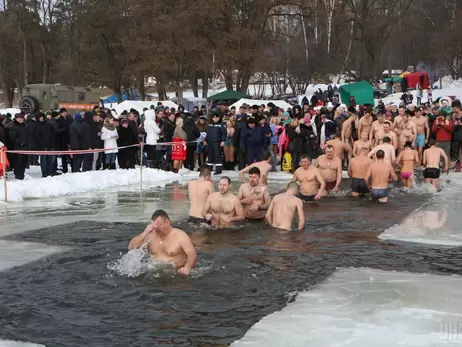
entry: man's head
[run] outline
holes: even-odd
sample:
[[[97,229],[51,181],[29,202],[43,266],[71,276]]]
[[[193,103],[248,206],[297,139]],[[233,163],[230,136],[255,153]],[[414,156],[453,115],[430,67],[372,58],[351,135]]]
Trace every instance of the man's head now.
[[[341,134],[342,134],[341,130],[337,130],[336,134],[335,132],[335,136],[337,139],[341,139]]]
[[[369,133],[367,132],[362,132],[361,135],[361,140],[363,141],[367,141],[369,137]]]
[[[435,140],[437,139],[430,139],[428,143],[430,147],[435,146],[436,146],[437,141]]]
[[[263,160],[267,162],[271,162],[271,153],[269,151],[265,151],[264,153]]]
[[[155,231],[160,234],[165,234],[169,232],[171,228],[171,223],[168,215],[164,210],[160,209],[154,212],[151,218],[152,224],[154,231]]]
[[[412,142],[410,141],[406,141],[404,145],[404,148],[412,149]]]
[[[295,195],[298,193],[299,187],[297,183],[295,182],[289,182],[287,186],[287,192],[292,194]]]
[[[389,121],[385,121],[383,125],[383,129],[385,133],[388,133],[389,132],[391,127],[391,123]]]
[[[360,150],[360,155],[367,156],[369,152],[369,148],[366,147],[362,147]]]
[[[219,181],[218,185],[219,191],[222,195],[227,194],[231,185],[231,180],[229,177],[225,176],[223,176]]]
[[[211,169],[204,165],[205,166],[201,167],[199,177],[204,180],[210,181],[211,179]]]
[[[400,106],[398,110],[398,113],[400,116],[404,116],[405,112],[405,108],[404,106]]]
[[[65,108],[60,108],[59,112],[62,116],[66,117],[68,114],[67,109]]]
[[[385,143],[389,144],[391,141],[390,137],[386,136],[383,138],[383,143]]]
[[[249,184],[253,187],[257,186],[259,184],[261,173],[259,168],[257,167],[252,167],[249,171]]]
[[[300,166],[304,169],[308,169],[311,163],[311,158],[306,155],[302,155],[301,158],[300,162]]]
[[[382,112],[378,112],[377,115],[377,120],[379,123],[383,123],[385,119],[385,114]]]
[[[326,146],[326,148],[325,153],[328,159],[333,159],[335,151],[335,148],[331,145],[330,145]]]
[[[376,158],[380,160],[383,160],[385,155],[384,151],[382,150],[378,150],[376,153]]]

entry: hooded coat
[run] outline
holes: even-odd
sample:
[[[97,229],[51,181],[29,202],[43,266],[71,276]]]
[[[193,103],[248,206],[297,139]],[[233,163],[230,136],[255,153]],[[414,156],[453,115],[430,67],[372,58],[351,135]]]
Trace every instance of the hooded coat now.
[[[146,144],[149,145],[156,145],[159,139],[160,133],[161,133],[161,129],[159,127],[156,122],[156,115],[154,110],[148,110],[145,112],[144,131],[145,131],[147,135],[146,140]]]

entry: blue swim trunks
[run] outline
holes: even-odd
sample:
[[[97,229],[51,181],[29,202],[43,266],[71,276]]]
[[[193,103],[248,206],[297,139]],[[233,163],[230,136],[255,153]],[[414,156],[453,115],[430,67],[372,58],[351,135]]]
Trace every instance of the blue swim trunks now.
[[[387,198],[388,196],[388,189],[383,188],[381,189],[371,189],[371,198],[379,200],[377,199]]]
[[[416,137],[416,147],[425,147],[425,134],[418,134]]]

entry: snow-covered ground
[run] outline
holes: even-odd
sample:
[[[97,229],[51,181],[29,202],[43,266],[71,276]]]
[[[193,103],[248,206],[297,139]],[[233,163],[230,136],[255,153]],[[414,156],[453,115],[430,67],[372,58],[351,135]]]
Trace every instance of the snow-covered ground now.
[[[441,89],[433,90],[433,94],[432,98],[435,100],[440,97],[450,97],[452,96],[458,99],[462,99],[462,88],[450,87],[452,88],[445,88]],[[403,93],[395,93],[381,99],[385,104],[393,103],[399,105],[401,100],[400,99]],[[427,102],[428,98],[427,97],[427,91],[425,90],[423,95],[422,102],[423,103]],[[410,92],[414,97],[413,104],[416,104],[417,100],[416,95],[416,91],[414,90]],[[375,103],[377,106],[379,99],[375,99]]]

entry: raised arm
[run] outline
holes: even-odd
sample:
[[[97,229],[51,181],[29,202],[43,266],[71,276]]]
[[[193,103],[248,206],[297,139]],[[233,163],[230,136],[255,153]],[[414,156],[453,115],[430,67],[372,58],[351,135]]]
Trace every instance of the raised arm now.
[[[131,240],[128,246],[128,249],[131,250],[138,248],[143,245],[146,241],[146,240],[152,231],[153,230],[153,226],[152,223],[148,225],[142,233],[135,237]]]
[[[246,167],[240,171],[239,170],[239,175],[243,183],[247,183],[246,182],[245,174],[249,172],[249,171],[253,166],[254,165],[250,165]]]
[[[298,230],[303,230],[305,226],[305,218],[303,208],[303,203],[300,199],[297,204],[297,210],[299,222],[298,226]]]

